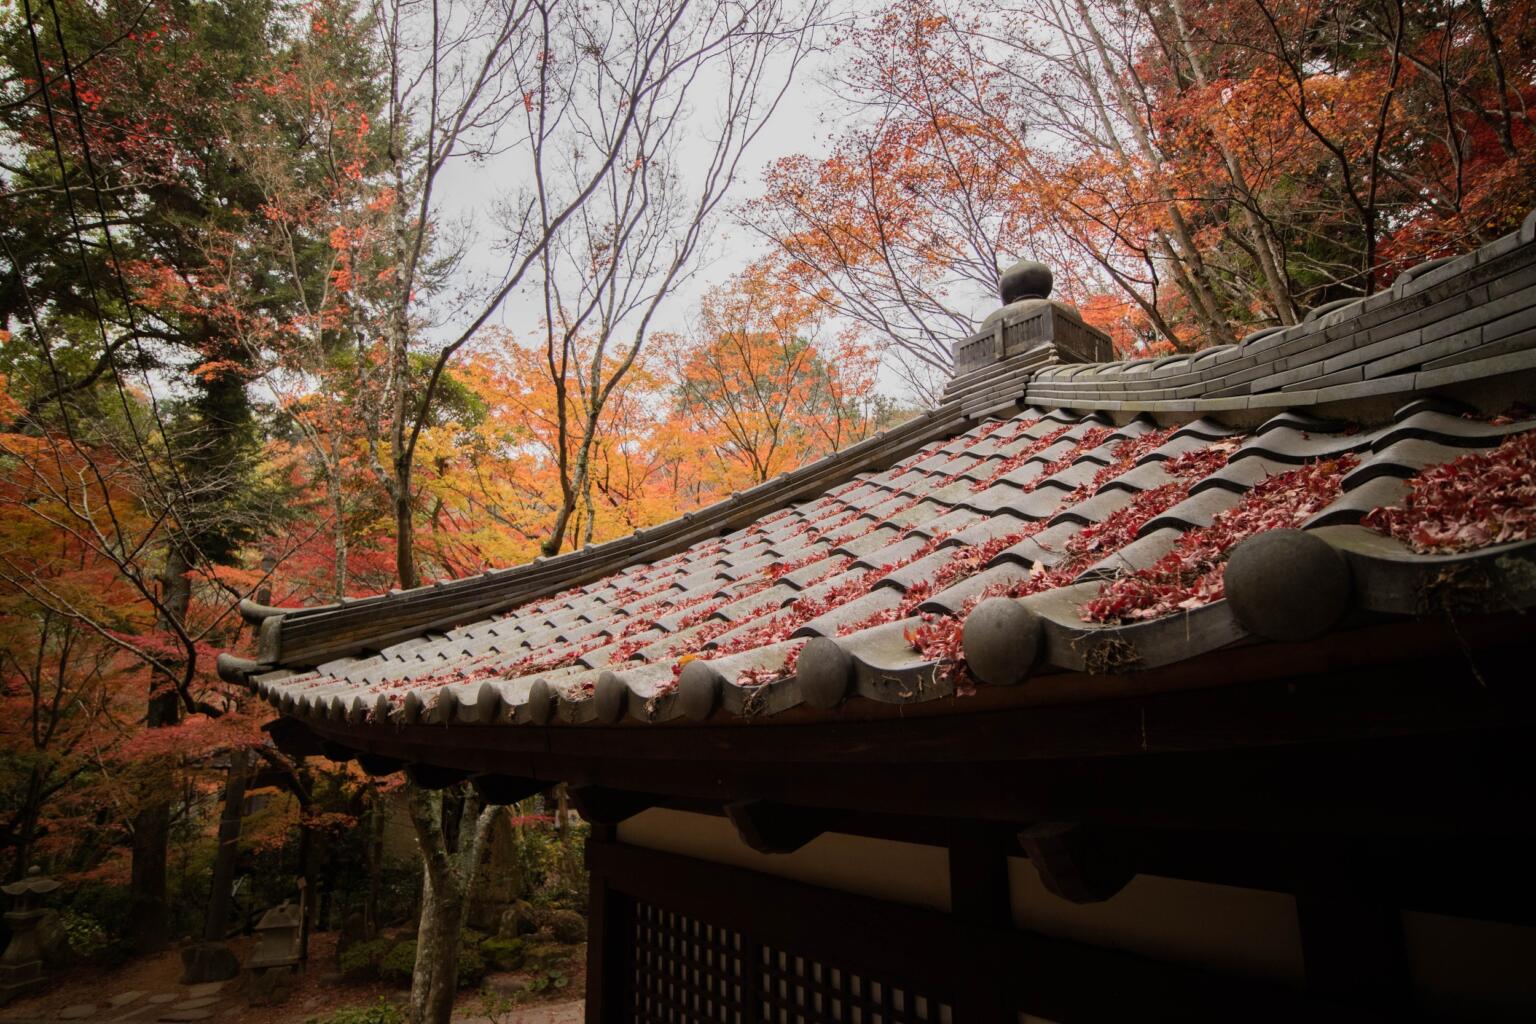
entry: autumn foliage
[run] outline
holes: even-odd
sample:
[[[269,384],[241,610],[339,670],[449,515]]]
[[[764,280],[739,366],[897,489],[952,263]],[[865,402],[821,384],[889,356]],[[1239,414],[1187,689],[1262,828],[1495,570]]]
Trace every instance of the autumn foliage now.
[[[831,141],[823,153],[774,153],[758,181],[745,159],[803,60],[822,49],[823,4],[632,5],[610,20],[608,4],[435,4],[252,0],[57,0],[0,18],[0,760],[0,843],[8,876],[41,859],[78,878],[119,883],[144,949],[165,943],[172,839],[188,863],[211,850],[220,787],[246,756],[272,809],[252,821],[246,845],[282,853],[296,874],[378,808],[384,786],[353,768],[286,757],[260,730],[270,711],[216,676],[216,653],[254,651],[239,602],[296,607],[458,577],[595,545],[730,497],[899,422],[891,384],[924,405],[949,377],[949,348],[994,307],[998,269],[1027,254],[1055,266],[1059,291],[1130,356],[1220,344],[1381,287],[1410,262],[1467,251],[1513,227],[1533,202],[1533,7],[1528,3],[1448,5],[1155,0],[889,1],[838,22],[826,64]],[[859,600],[842,633],[921,616],[925,601],[1042,531],[1049,516],[977,546],[890,526],[920,500],[900,494],[869,510],[841,502],[855,483],[826,495],[797,530],[839,544],[879,539],[884,563],[851,573],[849,555],[782,560],[718,592],[666,604],[667,581],[637,573],[610,635],[455,668],[447,682],[556,669],[606,643],[613,663],[678,672],[688,660],[778,645],[792,671],[801,626]],[[1086,609],[1098,621],[1134,621],[1218,599],[1225,552],[1256,530],[1299,522],[1334,495],[1346,458],[1265,481],[1151,568],[1108,584]],[[1369,520],[1419,551],[1453,551],[1528,535],[1532,448],[1520,439],[1416,479],[1406,504]],[[1058,505],[1079,502],[1169,440],[1168,428],[1106,446],[1112,431],[1026,421],[979,430],[971,442],[1021,442],[972,491],[1008,475],[1026,495],[1092,450],[1109,462]],[[1060,585],[1123,548],[1234,450],[1221,441],[1161,463],[1167,477],[1070,539],[1059,562],[978,592],[1022,596]],[[907,639],[933,658],[957,660],[961,616],[924,616]],[[495,162],[507,192],[455,208],[461,170]],[[919,563],[925,576],[901,593],[875,582]]]
[[[1374,509],[1365,517],[1365,524],[1400,540],[1413,551],[1424,554],[1448,554],[1529,539],[1536,530],[1536,433],[1514,434],[1492,451],[1469,453],[1415,475],[1409,483],[1409,491],[1398,505]]]
[[[1533,21],[1530,5],[1323,4],[1233,0],[1193,5],[1177,0],[1124,4],[1082,0],[1017,4],[898,0],[841,38],[838,83],[848,111],[827,155],[781,158],[745,223],[779,251],[794,281],[889,341],[919,376],[943,377],[950,342],[993,306],[997,269],[1024,254],[1053,264],[1059,289],[1111,334],[1120,352],[1149,354],[1230,342],[1258,326],[1294,323],[1312,306],[1373,291],[1425,257],[1465,252],[1513,228],[1536,199],[1532,161]]]

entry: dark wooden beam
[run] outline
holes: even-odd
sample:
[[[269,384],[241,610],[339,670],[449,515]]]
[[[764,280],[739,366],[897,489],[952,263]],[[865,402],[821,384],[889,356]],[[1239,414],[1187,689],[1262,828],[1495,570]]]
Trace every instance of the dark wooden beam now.
[[[321,738],[300,721],[284,716],[267,723],[262,728],[268,734],[279,751],[290,757],[299,758],[323,755],[324,749]]]
[[[1039,822],[1018,832],[1019,843],[1048,891],[1073,903],[1099,902],[1114,897],[1134,876],[1135,872],[1126,850],[1115,843],[1094,835],[1091,829],[1076,823]]]
[[[323,756],[334,763],[347,763],[357,758],[357,752],[351,748],[340,743],[322,739],[321,746]]]
[[[441,790],[457,784],[471,777],[472,773],[461,769],[445,767],[428,763],[413,763],[405,766],[405,771],[411,782],[422,789],[433,790]]]
[[[825,810],[784,805],[758,799],[751,799],[725,804],[724,811],[747,847],[762,853],[777,854],[793,852],[836,826],[836,816]]]
[[[513,804],[548,790],[552,784],[546,781],[515,776],[499,775],[479,775],[472,780],[472,784],[483,802],[489,805],[503,806]]]
[[[1003,1017],[980,1018],[988,1024],[1026,1012],[1059,1021],[1114,1021],[1133,1020],[1232,1021],[1235,1011],[1244,1021],[1358,1021],[1372,1016],[1279,986],[1201,970],[1021,930],[969,925],[951,914],[836,891],[703,860],[599,840],[587,846],[593,884],[696,920],[734,930],[752,941],[810,962],[836,965],[869,978],[897,979],[908,992],[927,992],[955,1007],[955,1024],[971,1024],[959,1015],[964,1007],[979,1005],[959,999],[960,989],[992,987],[1008,1013]],[[621,976],[609,975],[615,990],[621,991]]]
[[[1536,858],[1536,840],[1519,836],[1487,836],[1472,844],[1461,836],[1446,839],[1289,834],[1197,830],[1096,828],[1103,841],[1122,847],[1138,874],[1263,890],[1293,896],[1296,890],[1297,867],[1322,842],[1339,872],[1367,878],[1375,898],[1408,910],[1536,927],[1536,887],[1519,884]],[[847,812],[838,815],[836,832],[948,849],[954,858],[956,836],[979,828],[998,828],[981,823],[940,818]],[[700,814],[725,816],[719,803],[670,798],[658,806]],[[1027,858],[1013,829],[1000,828],[1006,857]]]
[[[1116,828],[1214,829],[1266,833],[1417,836],[1536,835],[1536,817],[1511,812],[1536,800],[1536,725],[1451,733],[1240,749],[1084,758],[997,760],[986,756],[978,739],[975,759],[962,760],[968,738],[955,731],[968,722],[979,736],[1012,715],[1000,713],[920,721],[911,736],[901,723],[849,723],[839,726],[730,728],[642,725],[617,728],[494,726],[393,728],[326,726],[326,735],[373,753],[462,769],[584,784],[717,804],[755,798],[789,805],[874,814],[987,820],[1014,825],[1039,820],[1069,820]],[[646,734],[682,750],[709,743],[722,758],[626,756],[616,747],[584,753],[520,753],[511,748],[525,737],[585,733]],[[922,751],[931,759],[939,749],[966,765],[967,785],[956,787],[932,760],[896,756],[918,733],[928,734]],[[849,747],[880,748],[892,741],[891,760],[880,763],[830,761],[819,739]],[[800,742],[817,735],[816,750]],[[748,762],[739,756],[746,748],[756,756]]]
[[[571,802],[585,821],[600,825],[615,825],[655,805],[658,801],[654,795],[592,785],[571,785],[568,790]]]
[[[358,763],[365,773],[372,777],[388,776],[404,769],[404,763],[396,759],[369,753],[357,753],[357,759]]]
[[[632,1007],[625,1005],[635,952],[634,900],[615,887],[606,877],[593,875],[589,883],[587,969],[585,1020],[588,1024],[630,1024]]]

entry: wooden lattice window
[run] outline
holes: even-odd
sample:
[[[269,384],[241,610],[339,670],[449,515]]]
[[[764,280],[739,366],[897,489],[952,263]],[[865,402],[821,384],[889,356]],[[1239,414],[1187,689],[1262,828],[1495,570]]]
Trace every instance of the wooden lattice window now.
[[[938,998],[858,966],[804,955],[785,944],[768,944],[738,930],[639,900],[633,901],[633,971],[627,1000],[634,1020],[657,1024],[950,1024],[952,1007]]]
[[[952,1007],[925,994],[915,993],[910,988],[854,970],[796,955],[788,950],[760,947],[758,963],[761,974],[762,1022],[774,1024],[913,1024],[950,1024]]]
[[[641,901],[634,902],[635,953],[632,1001],[635,1020],[671,1024],[706,1022],[713,1024],[743,1024],[746,994],[744,941],[739,932]]]

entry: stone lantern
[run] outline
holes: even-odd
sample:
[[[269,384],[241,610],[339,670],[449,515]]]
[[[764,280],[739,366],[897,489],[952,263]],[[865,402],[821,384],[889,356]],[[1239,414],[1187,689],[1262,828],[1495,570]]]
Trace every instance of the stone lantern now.
[[[0,958],[0,1005],[6,1005],[17,997],[47,986],[47,980],[43,975],[42,945],[38,930],[48,912],[41,904],[41,898],[60,888],[61,882],[43,876],[39,867],[33,866],[24,879],[0,887],[0,891],[13,899],[12,909],[3,916],[11,932],[10,942]]]
[[[299,942],[302,917],[300,907],[286,900],[266,912],[255,927],[257,946],[245,964],[248,977],[248,994],[251,1005],[275,1005],[284,1001],[290,992],[299,962]]]

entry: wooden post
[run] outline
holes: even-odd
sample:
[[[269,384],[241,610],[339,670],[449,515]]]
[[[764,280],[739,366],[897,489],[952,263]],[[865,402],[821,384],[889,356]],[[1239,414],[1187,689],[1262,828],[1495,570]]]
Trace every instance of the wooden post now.
[[[1406,1009],[1411,997],[1410,976],[1400,910],[1375,896],[1369,889],[1353,882],[1349,875],[1320,868],[1296,887],[1296,904],[1308,988],[1318,996],[1376,1012],[1389,1019]]]
[[[632,1019],[632,997],[634,928],[632,899],[614,888],[605,873],[589,871],[589,900],[585,1024],[625,1024]],[[616,841],[616,829],[612,826],[592,825],[588,844],[606,844]]]
[[[1005,837],[998,829],[980,825],[957,824],[948,848],[951,913],[962,925],[984,930],[1012,930],[1011,894]],[[976,965],[975,975],[958,988],[954,1010],[954,1024],[979,1024],[1010,1019],[1005,978],[1002,972]]]

